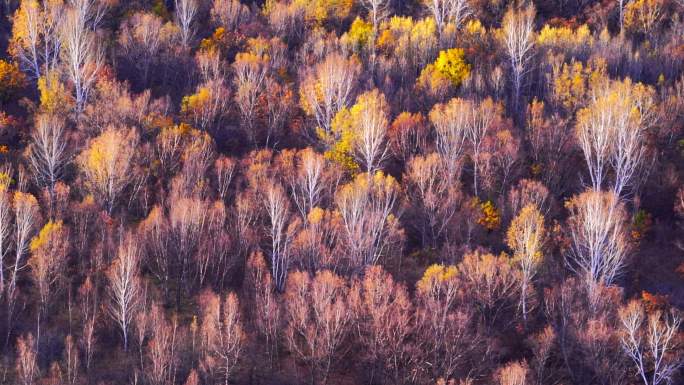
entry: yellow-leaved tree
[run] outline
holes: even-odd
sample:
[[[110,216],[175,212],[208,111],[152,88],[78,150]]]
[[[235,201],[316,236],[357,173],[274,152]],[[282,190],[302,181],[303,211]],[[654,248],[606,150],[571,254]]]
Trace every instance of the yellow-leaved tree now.
[[[463,49],[456,48],[441,51],[435,62],[426,66],[421,72],[416,82],[417,88],[422,89],[430,95],[439,99],[444,98],[452,88],[458,88],[462,83],[470,74],[471,66],[466,62]]]
[[[28,264],[40,295],[41,306],[41,310],[45,311],[49,303],[50,298],[59,287],[59,281],[62,277],[63,271],[66,265],[69,245],[69,231],[62,221],[49,221],[31,241],[29,247],[31,254]]]
[[[19,66],[15,63],[10,63],[0,59],[0,102],[6,102],[22,88],[26,81],[25,75],[20,71]]]
[[[132,180],[131,174],[134,164],[134,157],[139,139],[137,132],[134,128],[122,128],[118,129],[110,127],[91,141],[87,148],[78,156],[78,163],[84,178],[85,187],[98,199],[109,214],[111,214],[120,195]]]
[[[534,292],[532,282],[543,260],[543,248],[546,235],[544,225],[544,218],[537,207],[533,204],[529,204],[521,209],[517,216],[513,219],[507,233],[507,244],[513,252],[513,258],[516,264],[518,264],[522,273],[519,309],[521,312],[524,320],[527,320],[527,315],[531,309],[528,304],[532,298],[531,296]]]

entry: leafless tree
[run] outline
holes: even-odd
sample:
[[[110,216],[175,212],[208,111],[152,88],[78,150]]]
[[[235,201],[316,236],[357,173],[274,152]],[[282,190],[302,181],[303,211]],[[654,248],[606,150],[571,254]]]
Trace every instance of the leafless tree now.
[[[46,2],[40,2],[36,0],[22,0],[19,8],[15,13],[13,21],[13,35],[14,39],[11,49],[13,55],[18,58],[25,70],[35,79],[46,75],[57,67],[59,60],[61,44],[59,37],[59,33],[63,19],[63,3],[58,1]]]
[[[287,150],[283,152],[279,158],[283,172],[284,178],[289,188],[291,197],[303,221],[305,221],[308,215],[314,207],[320,206],[328,191],[330,190],[328,184],[335,181],[330,181],[325,169],[329,166],[324,157],[311,148],[307,148],[296,153]]]
[[[379,370],[393,376],[395,381],[399,381],[401,371],[407,366],[410,354],[410,349],[408,339],[413,330],[412,319],[413,308],[406,287],[394,281],[390,274],[386,272],[379,266],[372,266],[367,268],[361,284],[361,295],[357,305],[361,308],[356,311],[359,317],[360,333],[360,338],[365,350],[364,356],[371,365],[372,370]]]
[[[204,293],[201,300],[203,307],[203,315],[201,331],[204,354],[202,365],[205,371],[211,373],[220,372],[224,380],[224,384],[228,385],[233,370],[241,354],[245,337],[242,326],[238,299],[234,293],[229,293],[222,305],[220,298],[215,293]]]
[[[92,280],[89,275],[78,289],[77,304],[81,311],[81,321],[82,333],[79,341],[83,354],[85,362],[84,363],[87,372],[89,371],[95,346],[95,326],[100,309],[100,303]]]
[[[37,236],[32,239],[30,246],[31,256],[28,261],[28,265],[31,269],[32,277],[38,289],[40,296],[41,312],[45,315],[50,299],[61,286],[58,285],[63,278],[64,270],[66,266],[69,249],[69,229],[60,221],[55,222],[49,221],[41,230]]]
[[[236,31],[240,25],[250,20],[251,16],[249,8],[238,0],[214,0],[210,13],[213,22],[229,31]]]
[[[186,49],[188,49],[194,37],[195,32],[193,24],[195,18],[199,8],[198,0],[175,0],[175,13],[176,21],[180,28],[180,35],[182,46]]]
[[[438,33],[441,37],[444,31],[444,27],[449,23],[453,23],[456,29],[459,29],[465,20],[473,11],[471,6],[468,0],[423,0],[423,2],[432,14],[435,20],[437,27]]]
[[[624,350],[634,363],[637,375],[642,379],[644,385],[650,385],[669,384],[673,383],[676,372],[682,365],[682,356],[677,350],[677,341],[681,333],[679,329],[682,320],[676,313],[666,314],[659,310],[651,313],[646,312],[643,304],[638,300],[633,300],[620,310],[621,332],[621,342]]]
[[[516,186],[509,191],[508,198],[511,214],[514,215],[527,205],[533,205],[541,214],[547,214],[550,208],[549,197],[549,190],[539,181],[528,179],[521,179]]]
[[[478,196],[478,169],[480,165],[481,159],[482,146],[488,132],[491,131],[491,126],[498,113],[498,108],[492,99],[488,98],[477,105],[469,104],[472,109],[466,116],[468,120],[466,127],[466,135],[470,143],[470,147],[473,163],[473,175],[474,183],[473,183],[475,195]]]
[[[293,272],[288,278],[287,289],[285,295],[285,312],[287,323],[285,337],[291,351],[310,366],[313,380],[319,374],[325,380],[334,363],[334,359],[339,355],[342,344],[348,336],[355,316],[349,302],[356,294],[350,293],[350,289],[344,279],[329,271],[325,270],[317,273],[313,279],[305,272]]]
[[[447,178],[451,181],[459,178],[461,170],[462,158],[465,149],[465,145],[468,135],[468,127],[473,107],[470,101],[458,98],[454,98],[446,104],[438,104],[433,107],[429,115],[429,119],[435,128],[436,136],[436,147],[445,164]]]
[[[41,114],[36,118],[36,122],[32,134],[32,143],[29,149],[29,158],[36,181],[41,186],[47,186],[50,192],[51,200],[54,196],[54,187],[61,177],[63,171],[69,160],[69,155],[67,152],[67,136],[65,128],[65,122],[63,118],[52,115]]]
[[[473,332],[472,325],[474,318],[474,308],[467,306],[459,306],[463,292],[456,266],[433,265],[427,268],[423,276],[416,285],[416,309],[415,320],[418,349],[420,354],[417,358],[418,364],[430,373],[433,378],[450,378],[456,370],[464,364],[470,354],[474,354],[478,345],[482,343],[481,339]]]
[[[533,49],[535,40],[534,35],[534,20],[536,12],[534,5],[531,2],[523,8],[510,8],[504,16],[502,23],[504,45],[509,59],[511,68],[513,74],[514,106],[517,113],[519,105],[524,76],[530,69],[528,65],[532,57]]]
[[[125,55],[129,56],[140,72],[143,84],[147,86],[151,69],[160,52],[166,48],[175,38],[174,32],[160,17],[150,13],[137,12],[122,23],[118,41]]]
[[[9,252],[10,246],[12,227],[12,204],[10,194],[7,190],[7,186],[3,184],[4,185],[0,185],[0,266],[5,266],[5,259]],[[0,268],[0,299],[2,299],[5,293],[5,277],[4,268]]]
[[[218,197],[222,200],[228,199],[228,192],[232,181],[236,173],[236,161],[232,158],[221,156],[216,159],[214,166],[214,172],[217,184],[217,189]]]
[[[33,385],[35,380],[39,375],[39,368],[37,362],[37,351],[35,341],[33,336],[30,332],[28,335],[19,337],[17,341],[17,356],[15,368],[17,373],[19,384],[24,385]]]
[[[413,114],[406,112],[401,112],[395,119],[390,126],[388,133],[388,145],[393,156],[401,161],[406,162],[414,155],[423,154],[427,153],[432,148],[431,133],[427,125],[423,113],[417,113]]]
[[[87,9],[72,8],[67,10],[61,30],[62,54],[68,77],[73,85],[77,110],[80,114],[83,109],[103,62],[103,52],[98,46],[95,34],[87,26],[88,16],[83,14]]]
[[[151,384],[156,385],[163,385],[173,383],[176,361],[177,326],[176,321],[169,322],[166,320],[161,306],[153,304],[150,313],[150,328],[152,336],[147,346],[147,358],[149,362],[149,366],[147,366],[147,375]]]
[[[497,377],[500,385],[526,385],[527,383],[528,367],[525,361],[521,362],[512,362],[506,365],[499,370],[497,374]]]
[[[29,249],[30,240],[40,220],[40,215],[38,203],[34,196],[29,193],[24,193],[16,190],[13,198],[13,202],[15,217],[15,234],[14,241],[15,257],[9,267],[10,275],[6,293],[6,298],[8,306],[7,313],[8,334],[11,330],[12,318],[14,314],[14,307],[16,303],[16,295],[17,285],[19,278],[19,273],[27,267],[25,257]]]
[[[457,266],[462,283],[469,294],[467,299],[470,303],[465,306],[473,306],[480,314],[485,326],[490,327],[507,315],[515,306],[520,297],[521,273],[517,266],[511,264],[508,257],[504,255],[496,256],[490,253],[475,251],[464,255],[463,259]],[[514,318],[509,316],[504,322],[512,322]]]
[[[315,66],[312,72],[307,75],[301,85],[300,92],[306,112],[314,118],[318,126],[326,134],[331,134],[331,123],[334,116],[341,110],[348,107],[353,99],[354,93],[361,70],[360,64],[353,58],[348,59],[336,53],[331,53],[320,63]]]
[[[389,107],[386,102],[384,94],[383,94],[376,89],[360,95],[354,108],[352,108],[352,120],[356,137],[354,141],[354,148],[358,158],[361,162],[369,174],[373,174],[381,165],[387,156],[388,148],[386,144],[386,134],[389,123],[388,121]]]
[[[357,269],[377,263],[382,256],[388,254],[399,236],[397,220],[392,214],[396,202],[398,198],[397,182],[390,176],[385,176],[381,173],[370,175],[364,173],[359,175],[350,183],[341,187],[336,193],[335,200],[344,224],[347,254],[352,269]]]
[[[142,291],[139,275],[140,250],[136,240],[133,235],[129,234],[122,237],[118,249],[117,256],[107,271],[107,276],[109,283],[108,291],[110,299],[107,309],[110,315],[122,333],[124,341],[124,349],[127,350],[128,346],[129,332],[135,316],[140,304],[140,298]]]
[[[445,168],[445,163],[438,154],[432,153],[425,156],[415,156],[408,162],[404,179],[407,186],[407,196],[415,206],[416,210],[414,215],[419,216],[418,229],[422,236],[423,245],[437,248],[439,242],[443,237],[448,244],[453,224],[452,220],[458,210],[463,197],[458,184],[449,181]]]
[[[259,97],[264,91],[264,84],[269,68],[269,62],[266,57],[249,52],[238,54],[233,64],[234,74],[235,72],[234,83],[236,91],[234,98],[240,112],[243,126],[247,134],[256,145],[256,137],[254,123]]]
[[[254,292],[253,295],[254,304],[253,311],[255,322],[258,332],[265,338],[266,348],[270,360],[275,360],[278,350],[279,334],[281,331],[281,308],[278,297],[274,291],[273,280],[267,265],[263,254],[259,252],[255,252],[250,257],[247,263],[247,276]]]
[[[598,284],[610,285],[620,276],[624,269],[630,249],[627,237],[626,214],[623,205],[614,193],[588,190],[573,199],[568,206],[571,214],[568,223],[571,240],[571,246],[566,255],[566,262],[570,269],[578,273],[592,288]]]
[[[66,371],[66,383],[70,385],[75,385],[78,383],[79,365],[79,354],[78,349],[74,341],[74,338],[70,335],[65,336],[65,345],[63,354],[65,363]]]
[[[264,205],[269,223],[268,224],[268,232],[271,242],[271,268],[276,288],[281,291],[284,289],[290,262],[291,252],[292,233],[288,228],[288,223],[290,216],[289,202],[283,189],[279,184],[269,183],[264,188]]]
[[[292,87],[288,83],[282,84],[277,82],[271,77],[267,77],[265,87],[267,91],[265,97],[266,109],[265,113],[266,127],[265,142],[264,146],[274,148],[278,146],[279,142],[283,137],[284,129],[294,107],[294,97]]]
[[[534,358],[531,362],[531,366],[534,372],[537,385],[544,384],[547,376],[547,365],[556,342],[557,336],[552,326],[548,325],[544,329],[533,336],[528,341],[533,353]]]

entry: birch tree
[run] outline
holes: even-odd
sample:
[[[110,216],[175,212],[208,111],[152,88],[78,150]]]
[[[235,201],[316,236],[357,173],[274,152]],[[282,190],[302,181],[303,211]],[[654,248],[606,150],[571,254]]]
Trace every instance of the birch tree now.
[[[64,5],[62,0],[56,0],[40,2],[36,0],[22,0],[18,9],[14,14],[12,26],[12,39],[10,43],[10,51],[18,60],[23,68],[32,78],[37,79],[55,69],[59,63],[61,44],[59,34],[64,15]]]
[[[18,338],[17,343],[17,355],[15,367],[17,375],[18,384],[25,385],[33,385],[40,372],[37,362],[38,353],[37,352],[36,343],[32,334],[28,332],[28,335],[23,335]]]
[[[55,184],[60,180],[64,169],[68,162],[67,143],[67,138],[64,118],[53,115],[42,114],[37,116],[32,135],[32,142],[29,148],[29,158],[33,173],[38,185],[47,187],[50,193],[51,198],[53,197]]]
[[[67,10],[65,16],[61,31],[62,48],[62,57],[68,77],[73,85],[77,112],[82,112],[103,62],[103,53],[98,46],[95,34],[87,26],[88,15],[83,12],[88,12],[88,8],[72,8]]]
[[[355,134],[354,135],[353,147],[357,157],[363,165],[368,173],[372,174],[379,169],[383,161],[387,158],[388,148],[386,144],[386,134],[389,123],[388,120],[389,108],[384,95],[376,89],[374,89],[359,96],[356,103],[351,109],[352,128]]]
[[[396,180],[379,172],[374,175],[360,174],[351,182],[341,187],[335,196],[335,200],[344,224],[344,236],[346,243],[346,252],[352,269],[359,269],[369,265],[376,264],[381,257],[388,254],[400,235],[397,219],[392,213],[398,198],[398,188]]]
[[[141,303],[142,288],[139,276],[139,271],[140,251],[136,241],[133,236],[129,234],[123,237],[119,245],[116,259],[112,263],[106,273],[109,284],[108,287],[108,292],[110,300],[107,309],[110,316],[116,324],[122,333],[125,351],[128,347],[129,333],[136,313]]]
[[[437,26],[437,30],[440,37],[443,34],[445,25],[449,23],[453,23],[456,29],[459,29],[463,22],[473,11],[471,6],[468,0],[423,0],[423,3],[431,13]]]
[[[97,137],[92,140],[89,145],[79,156],[78,163],[85,178],[85,185],[102,203],[107,212],[112,213],[121,194],[131,181],[130,175],[133,168],[133,162],[139,137],[135,129],[117,129],[110,127]]]
[[[611,192],[589,190],[572,199],[568,205],[571,214],[568,223],[571,240],[571,246],[566,255],[566,262],[569,268],[585,279],[590,291],[590,296],[594,292],[593,288],[600,284],[610,285],[623,273],[630,249],[627,237],[626,214],[623,205],[615,194]]]
[[[429,113],[429,118],[435,129],[436,135],[435,140],[437,150],[444,162],[447,178],[451,181],[458,179],[461,173],[462,157],[464,153],[468,132],[468,126],[473,107],[470,101],[458,98],[453,98],[446,104],[436,104]]]
[[[7,189],[7,187],[4,183],[0,183],[0,299],[2,299],[5,293],[5,287],[6,283],[5,274],[5,259],[9,253],[12,229],[12,200],[10,194]]]
[[[535,39],[534,36],[534,20],[536,12],[534,5],[530,3],[523,8],[515,8],[511,7],[505,14],[502,23],[502,31],[504,44],[512,72],[512,79],[514,94],[514,105],[516,113],[520,104],[521,89],[523,84],[525,74],[530,70],[529,63],[532,57]]]
[[[466,126],[466,135],[469,141],[473,164],[473,183],[475,196],[478,196],[478,170],[480,166],[483,143],[488,133],[491,129],[492,123],[499,113],[497,106],[492,99],[488,98],[477,105],[471,104],[467,104],[471,109],[466,114],[467,123]]]
[[[195,18],[198,11],[198,0],[175,0],[175,15],[177,23],[180,28],[180,37],[182,46],[186,49],[188,49],[194,37],[195,32],[193,24]]]
[[[69,229],[60,221],[53,222],[49,221],[40,231],[38,235],[31,240],[30,246],[31,258],[27,261],[40,296],[41,311],[45,313],[51,297],[58,291],[60,280],[63,279],[64,270],[66,266],[69,249]]]
[[[270,183],[264,187],[264,204],[268,221],[267,229],[271,242],[271,266],[274,282],[277,289],[283,291],[285,284],[290,261],[292,233],[288,229],[288,222],[290,215],[289,202],[281,185]]]
[[[331,53],[308,74],[301,83],[300,89],[301,99],[305,112],[314,118],[318,127],[326,136],[332,132],[331,123],[334,116],[341,110],[348,107],[353,99],[355,90],[357,86],[357,80],[361,72],[361,65],[353,58],[348,59],[336,53]]]
[[[257,111],[257,104],[259,97],[264,91],[264,84],[269,67],[268,59],[266,55],[258,55],[250,52],[238,53],[233,64],[235,76],[233,81],[236,89],[234,98],[240,112],[244,129],[255,145],[257,136],[254,125]]]
[[[519,307],[525,321],[527,321],[527,317],[529,310],[528,303],[533,289],[532,282],[543,260],[543,248],[545,240],[545,236],[544,219],[542,215],[534,204],[529,204],[521,209],[518,215],[513,219],[507,233],[507,243],[509,247],[513,252],[514,259],[519,266],[522,273],[521,281],[520,300]]]
[[[634,180],[640,169],[646,156],[646,130],[653,122],[653,90],[641,84],[633,84],[629,78],[623,81],[601,82],[593,90],[591,104],[577,113],[576,134],[588,168],[592,188],[596,190],[601,189],[608,178],[609,171],[612,169],[614,176],[612,183],[612,191],[620,197],[628,187],[635,187]]]
[[[312,279],[307,272],[294,272],[289,276],[285,296],[285,314],[287,321],[285,332],[285,337],[289,347],[296,355],[310,366],[313,382],[319,375],[324,382],[334,364],[335,357],[339,357],[341,346],[349,335],[355,315],[350,304],[353,297],[348,286],[342,278],[326,269],[317,273]]]
[[[675,313],[667,314],[659,310],[651,313],[646,311],[641,301],[633,300],[619,310],[621,344],[626,354],[633,362],[637,375],[644,385],[672,384],[674,380],[677,370],[681,367],[683,362],[681,352],[677,352],[677,344],[682,335],[679,330],[681,323],[681,317]]]
[[[228,385],[234,368],[242,352],[245,335],[242,327],[238,297],[233,293],[229,293],[221,305],[221,299],[216,294],[209,292],[201,297],[203,315],[201,329],[202,346],[204,350],[203,356],[204,366],[214,376],[216,371],[220,373],[224,380],[224,384]]]
[[[29,193],[25,193],[20,191],[15,191],[13,198],[13,205],[15,217],[15,229],[14,243],[15,255],[13,260],[8,269],[10,274],[6,295],[8,307],[7,314],[9,326],[12,322],[12,318],[14,314],[14,307],[16,303],[16,295],[17,283],[19,279],[19,273],[27,267],[25,257],[29,249],[30,240],[33,235],[40,220],[40,215],[38,203],[35,197]],[[8,332],[12,329],[8,326]]]

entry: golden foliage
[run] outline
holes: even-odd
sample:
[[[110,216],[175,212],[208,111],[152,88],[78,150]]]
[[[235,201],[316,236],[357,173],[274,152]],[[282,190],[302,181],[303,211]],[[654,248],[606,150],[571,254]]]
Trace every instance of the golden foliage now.
[[[663,18],[663,14],[664,0],[634,0],[627,3],[624,13],[624,25],[626,29],[632,32],[639,32],[649,34],[655,29]]]
[[[529,204],[521,209],[519,214],[513,219],[507,233],[507,244],[514,253],[514,258],[521,260],[524,259],[535,265],[543,259],[542,248],[545,239],[544,218],[535,205]]]
[[[331,123],[332,132],[328,135],[321,129],[317,130],[319,138],[328,144],[329,149],[323,154],[326,158],[342,166],[344,170],[353,175],[359,171],[360,167],[353,157],[354,142],[356,133],[354,132],[352,124],[352,115],[350,110],[345,108],[337,113]]]
[[[470,73],[470,65],[465,61],[463,49],[457,48],[441,51],[434,64],[436,71],[447,79],[456,87],[460,86],[464,79],[468,77]]]
[[[498,229],[501,223],[501,218],[500,214],[498,210],[492,201],[489,200],[479,204],[480,216],[477,222],[488,230],[491,231]]]
[[[221,46],[224,44],[224,40],[226,36],[226,32],[225,28],[221,27],[217,27],[214,31],[211,36],[204,39],[200,43],[200,49],[207,51],[219,51]]]
[[[99,196],[107,205],[107,209],[111,212],[115,200],[119,194],[132,180],[130,173],[133,165],[133,158],[137,151],[138,135],[135,129],[116,129],[110,127],[91,141],[89,145],[78,157],[78,163],[87,180],[86,184],[92,192]]]
[[[589,46],[593,44],[593,38],[588,26],[584,24],[574,29],[566,26],[554,27],[546,24],[539,33],[537,37],[537,43],[542,47],[553,47],[569,49],[584,46]]]
[[[6,101],[25,85],[26,79],[25,75],[20,71],[19,66],[15,63],[10,63],[0,59],[0,101]]]
[[[306,20],[320,25],[329,20],[336,19],[340,20],[348,17],[352,10],[354,5],[354,0],[293,0],[290,6],[302,9]]]
[[[458,270],[456,266],[451,265],[447,266],[440,264],[433,264],[426,269],[423,275],[416,285],[417,289],[422,292],[426,292],[431,291],[434,286],[438,286],[454,280],[458,275]]]
[[[186,114],[191,114],[205,107],[212,99],[211,90],[207,87],[199,87],[196,93],[192,94],[193,95],[184,96],[181,102],[181,113]]]
[[[355,52],[359,52],[368,46],[373,38],[373,27],[371,23],[365,21],[358,16],[351,25],[349,31],[344,34],[340,39],[343,44],[351,47]]]
[[[63,82],[61,81],[57,72],[51,72],[44,76],[41,76],[38,80],[38,88],[40,95],[40,106],[43,111],[49,113],[55,113],[68,110],[70,105],[72,104],[72,99]]]
[[[552,83],[553,87],[552,100],[570,112],[574,112],[578,108],[584,105],[589,97],[590,91],[601,83],[606,75],[607,68],[605,60],[591,60],[586,66],[581,61],[573,61],[569,63],[564,63],[560,66],[554,66],[552,76],[553,78]]]
[[[54,241],[54,236],[63,236],[62,232],[63,230],[63,225],[62,221],[52,222],[54,221],[50,221],[44,225],[37,236],[32,239],[30,245],[30,251],[33,253],[39,252],[40,249],[45,248],[45,246]]]

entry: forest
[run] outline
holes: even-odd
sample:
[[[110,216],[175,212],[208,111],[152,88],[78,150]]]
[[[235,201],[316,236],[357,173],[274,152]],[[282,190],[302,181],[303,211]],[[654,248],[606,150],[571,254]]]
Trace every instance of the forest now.
[[[0,385],[684,385],[684,0],[1,0],[0,5]]]

